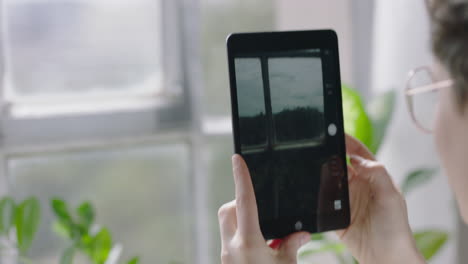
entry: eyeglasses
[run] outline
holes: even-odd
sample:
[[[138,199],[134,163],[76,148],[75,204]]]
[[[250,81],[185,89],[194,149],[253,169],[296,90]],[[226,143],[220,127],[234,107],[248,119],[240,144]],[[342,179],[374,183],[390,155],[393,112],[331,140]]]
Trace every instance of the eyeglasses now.
[[[437,80],[434,73],[431,68],[426,66],[416,68],[409,72],[408,78],[406,84],[405,95],[408,109],[413,122],[420,130],[426,133],[431,133],[433,130],[437,106],[439,99],[439,91],[444,88],[451,87],[453,83],[452,79],[442,80]]]

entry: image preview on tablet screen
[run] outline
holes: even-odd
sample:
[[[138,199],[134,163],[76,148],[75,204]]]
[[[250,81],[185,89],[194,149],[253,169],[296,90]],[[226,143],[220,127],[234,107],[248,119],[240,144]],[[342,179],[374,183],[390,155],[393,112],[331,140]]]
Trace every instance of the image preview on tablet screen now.
[[[241,151],[250,169],[256,194],[261,222],[288,217],[302,218],[306,216],[317,218],[315,222],[320,223],[320,214],[342,210],[342,178],[340,159],[328,156],[326,152],[326,137],[336,135],[336,127],[325,125],[325,91],[324,78],[331,75],[324,72],[323,65],[330,65],[330,51],[317,49],[276,53],[242,54],[234,57],[239,123],[239,132]],[[324,179],[327,183],[324,189]]]

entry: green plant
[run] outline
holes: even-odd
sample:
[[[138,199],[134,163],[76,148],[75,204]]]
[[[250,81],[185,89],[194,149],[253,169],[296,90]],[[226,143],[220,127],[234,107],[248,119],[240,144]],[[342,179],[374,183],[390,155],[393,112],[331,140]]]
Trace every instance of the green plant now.
[[[51,206],[57,219],[54,225],[54,231],[62,237],[70,241],[70,246],[63,252],[60,260],[60,264],[68,264],[72,263],[74,254],[79,251],[87,255],[93,264],[104,264],[110,256],[111,251],[115,246],[112,241],[111,235],[108,229],[104,227],[98,228],[98,231],[94,232],[90,229],[94,226],[95,212],[90,202],[84,202],[77,207],[74,211],[70,211],[67,203],[63,200],[56,198],[51,200]],[[129,264],[136,264],[140,261],[136,256],[127,262]]]
[[[62,254],[60,260],[60,264],[71,264],[76,253],[81,252],[88,256],[92,264],[103,264],[116,263],[120,254],[111,255],[113,249],[120,249],[112,243],[111,234],[107,228],[98,228],[94,222],[95,218],[95,210],[90,202],[85,202],[79,205],[73,212],[69,210],[66,201],[59,199],[51,199],[51,206],[57,219],[53,227],[54,231],[62,237],[70,241],[70,245]],[[32,244],[38,229],[40,221],[41,211],[40,204],[37,198],[33,197],[27,199],[17,204],[12,197],[5,197],[0,200],[0,240],[5,241],[5,248],[0,247],[0,257],[3,250],[10,249],[14,249],[19,261],[28,264],[34,262],[27,257],[28,251]],[[128,264],[139,264],[139,258],[135,257],[126,262]]]
[[[374,98],[366,108],[358,92],[343,84],[342,89],[344,119],[345,131],[358,139],[362,142],[376,155],[383,141],[394,110],[396,94],[393,90]],[[349,263],[357,263],[357,261],[349,257],[345,246],[341,243],[322,234],[313,234],[311,240],[314,241],[298,253],[300,259],[308,256],[320,253],[332,253],[340,263],[344,264]],[[448,234],[445,230],[431,229],[414,231],[414,237],[419,250],[428,261],[439,252],[448,239]],[[428,182],[433,178],[438,169],[430,168],[420,168],[409,172],[401,186],[402,193],[407,196],[410,192]]]
[[[37,199],[32,197],[25,200],[17,204],[11,197],[5,197],[0,200],[0,238],[5,240],[9,247],[17,249],[18,259],[24,263],[31,263],[27,256],[28,251],[33,241],[39,226],[40,216],[41,208],[40,210],[40,205]]]

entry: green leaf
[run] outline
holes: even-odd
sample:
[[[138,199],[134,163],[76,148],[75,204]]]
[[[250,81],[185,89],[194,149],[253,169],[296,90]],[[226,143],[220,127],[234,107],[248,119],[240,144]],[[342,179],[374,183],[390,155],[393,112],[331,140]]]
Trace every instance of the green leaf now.
[[[372,143],[373,129],[372,124],[366,112],[361,98],[357,91],[354,90],[345,85],[342,85],[343,108],[344,122],[345,132],[353,136],[359,140],[369,148],[371,147]]]
[[[63,253],[60,259],[60,264],[71,264],[73,263],[73,259],[75,252],[75,248],[73,247],[69,247],[71,248],[66,249]]]
[[[332,252],[336,254],[342,254],[345,252],[346,248],[344,244],[337,242],[325,242],[327,243],[322,243],[319,247],[315,248],[310,248],[299,252],[299,257],[303,257],[314,254],[328,252]]]
[[[67,203],[63,200],[55,198],[51,200],[51,206],[59,224],[53,227],[55,231],[59,233],[56,233],[62,236],[65,233],[67,233],[68,238],[75,240],[79,239],[83,233],[81,228],[74,222],[69,210]]]
[[[66,202],[60,199],[59,199],[56,198],[51,200],[51,204],[53,211],[58,219],[64,223],[70,223],[72,222],[72,218],[67,206]]]
[[[106,228],[102,228],[94,237],[90,245],[91,258],[92,260],[95,264],[103,264],[106,260],[108,256],[112,246],[112,242],[110,233]]]
[[[86,234],[81,237],[81,241],[80,242],[82,246],[83,244],[83,247],[91,248],[93,241],[94,237],[93,237],[88,234]]]
[[[425,231],[415,232],[414,235],[418,249],[422,253],[426,260],[430,260],[442,247],[446,243],[448,239],[448,233],[443,231],[433,230],[427,230]]]
[[[137,264],[141,261],[139,261],[139,257],[135,257],[131,259],[130,259],[127,264]]]
[[[373,99],[368,105],[367,110],[373,126],[373,132],[372,143],[369,149],[375,154],[376,154],[382,143],[386,134],[387,128],[391,120],[395,105],[396,97],[396,91],[392,90],[382,94]]]
[[[95,213],[93,208],[90,202],[83,202],[76,210],[78,215],[79,221],[79,223],[83,228],[86,233],[88,233],[92,223],[94,221]]]
[[[77,245],[80,250],[81,250],[87,255],[91,258],[93,254],[93,249],[94,237],[88,234],[84,234],[84,235],[80,237],[79,241],[77,241]]]
[[[40,216],[40,206],[39,201],[35,198],[29,198],[21,203],[16,209],[15,216],[15,223],[17,239],[18,247],[21,253],[24,255],[31,245],[39,226]]]
[[[436,169],[429,169],[426,168],[422,169],[417,169],[410,172],[403,182],[401,186],[402,194],[406,195],[411,191],[417,187],[430,181],[435,175],[438,170]]]
[[[53,232],[60,237],[66,239],[71,239],[73,234],[71,229],[69,225],[63,223],[62,221],[57,220],[53,223],[52,228]]]
[[[1,200],[0,201],[0,235],[8,233],[9,229],[14,225],[15,217],[15,212],[16,208],[15,203],[12,198],[8,197],[6,197]]]

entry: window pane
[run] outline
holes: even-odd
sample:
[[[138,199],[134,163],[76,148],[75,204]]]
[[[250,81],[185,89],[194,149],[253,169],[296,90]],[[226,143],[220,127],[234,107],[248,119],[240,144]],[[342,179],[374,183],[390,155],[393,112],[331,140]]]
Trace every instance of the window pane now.
[[[201,0],[201,8],[202,52],[202,58],[204,89],[204,112],[211,116],[224,116],[230,114],[229,83],[226,50],[226,38],[229,34],[234,32],[257,31],[269,31],[273,30],[275,26],[274,15],[274,9],[275,1],[267,0],[258,0],[254,1],[246,0]]]
[[[227,135],[207,138],[207,145],[204,149],[208,166],[207,169],[208,189],[211,190],[208,194],[208,198],[209,202],[208,207],[208,215],[211,240],[210,259],[212,260],[212,263],[220,263],[221,243],[217,215],[217,211],[221,205],[234,199],[234,182],[232,176],[231,156],[233,152],[232,137],[231,133]]]
[[[270,85],[272,108],[275,130],[276,141],[280,142],[315,141],[322,141],[324,138],[324,104],[323,87],[322,66],[320,58],[294,57],[296,58],[272,58],[268,59]]]
[[[142,256],[142,263],[192,263],[191,251],[192,241],[192,224],[189,183],[188,150],[185,145],[163,145],[103,151],[69,153],[17,159],[9,162],[9,169],[13,183],[12,193],[20,199],[33,195],[40,198],[43,210],[41,224],[37,239],[33,242],[32,255],[35,263],[44,264],[57,263],[61,252],[69,244],[52,233],[52,218],[49,201],[53,197],[62,197],[74,206],[85,200],[89,200],[95,205],[97,213],[97,223],[110,228],[114,241],[123,245],[123,260],[135,255]]]
[[[237,88],[238,108],[241,144],[243,148],[252,148],[262,146],[266,144],[266,116],[264,92],[261,64],[259,58],[235,58],[235,64],[236,84]]]
[[[129,91],[154,91],[160,87],[161,75],[161,28],[160,1],[148,0],[115,0],[111,1],[99,0],[5,0],[6,18],[6,32],[7,80],[9,96],[22,96],[92,92]]]

